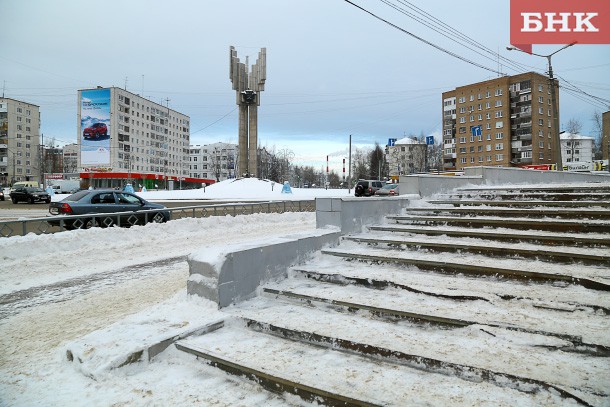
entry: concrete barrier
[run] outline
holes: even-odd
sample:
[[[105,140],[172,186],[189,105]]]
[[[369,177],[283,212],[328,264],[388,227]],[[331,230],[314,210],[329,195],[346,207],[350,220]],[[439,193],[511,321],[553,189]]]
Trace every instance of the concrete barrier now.
[[[364,226],[381,222],[386,215],[401,213],[402,209],[409,205],[409,199],[420,198],[413,196],[402,196],[393,197],[327,198],[316,198],[316,226],[319,228],[327,226],[333,226],[339,228],[342,234],[361,232]]]
[[[197,295],[208,299],[217,303],[221,308],[254,297],[260,284],[273,279],[285,277],[290,266],[304,262],[315,252],[326,246],[337,245],[341,233],[335,228],[318,229],[314,232],[293,235],[269,240],[263,243],[257,244],[228,246],[219,251],[214,252],[204,249],[190,255],[188,259],[189,269],[189,277],[187,283],[187,293],[191,295]]]
[[[401,176],[399,183],[401,194],[416,194],[422,197],[429,197],[436,194],[449,192],[457,188],[475,186],[524,185],[543,184],[596,183],[610,183],[610,176],[601,174],[580,173],[564,171],[546,171],[500,167],[470,167],[464,169],[464,176],[449,176],[424,174]]]

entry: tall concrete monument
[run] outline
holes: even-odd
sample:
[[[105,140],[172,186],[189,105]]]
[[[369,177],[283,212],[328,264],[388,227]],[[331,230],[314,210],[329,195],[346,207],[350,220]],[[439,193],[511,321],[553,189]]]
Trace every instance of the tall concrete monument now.
[[[230,48],[230,78],[232,83],[232,87],[236,92],[236,102],[239,107],[239,134],[238,138],[239,158],[238,174],[247,174],[257,176],[257,108],[260,104],[260,100],[259,93],[263,91],[266,78],[266,48],[261,48],[256,62],[252,67],[252,72],[249,71],[248,56],[245,63],[240,62],[235,49],[232,45]]]

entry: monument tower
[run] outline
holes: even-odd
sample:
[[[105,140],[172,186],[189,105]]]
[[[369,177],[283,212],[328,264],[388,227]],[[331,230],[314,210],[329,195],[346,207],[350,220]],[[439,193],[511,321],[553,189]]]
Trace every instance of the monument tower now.
[[[238,137],[239,159],[239,173],[257,176],[257,108],[260,104],[260,100],[259,93],[263,91],[266,78],[266,48],[261,48],[256,62],[252,67],[252,72],[249,71],[248,56],[245,63],[240,62],[235,49],[232,45],[230,48],[230,78],[232,83],[232,87],[236,92],[236,102],[239,107],[239,130]]]

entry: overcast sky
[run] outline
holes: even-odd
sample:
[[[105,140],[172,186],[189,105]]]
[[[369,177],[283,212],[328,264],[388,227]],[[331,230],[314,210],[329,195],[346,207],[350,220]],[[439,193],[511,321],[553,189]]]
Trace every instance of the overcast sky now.
[[[336,160],[346,156],[349,134],[356,145],[373,147],[375,142],[385,146],[389,137],[441,133],[441,92],[499,76],[493,70],[511,74],[519,73],[492,56],[484,57],[443,36],[390,7],[386,2],[413,13],[413,5],[500,55],[544,74],[547,59],[505,49],[509,42],[509,0],[424,1],[420,0],[352,0],[355,4],[436,45],[489,69],[480,68],[451,56],[392,27],[343,0],[176,0],[172,1],[142,0],[0,0],[0,80],[5,96],[41,106],[41,130],[46,138],[55,137],[60,145],[77,141],[77,89],[117,86],[163,104],[191,117],[191,144],[237,141],[238,115],[229,77],[229,46],[235,46],[242,62],[248,55],[253,65],[260,47],[267,47],[267,79],[259,110],[259,143],[263,146],[293,150],[298,161],[321,167],[329,153]],[[576,45],[553,56],[553,70],[570,83],[595,96],[610,100],[610,45]],[[561,91],[561,124],[572,118],[582,121],[584,134],[593,132],[591,117],[594,111],[608,110]],[[544,54],[554,51],[559,46],[534,46],[534,52]]]

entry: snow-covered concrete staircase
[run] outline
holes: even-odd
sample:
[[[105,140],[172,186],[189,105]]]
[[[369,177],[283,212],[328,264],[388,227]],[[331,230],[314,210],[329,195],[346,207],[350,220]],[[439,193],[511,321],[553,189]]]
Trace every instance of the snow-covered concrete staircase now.
[[[465,190],[431,201],[421,202],[400,215],[387,216],[386,224],[371,226],[367,232],[345,237],[338,247],[321,251],[310,263],[290,269],[288,279],[264,285],[260,296],[224,310],[233,315],[220,330],[176,343],[178,348],[205,359],[227,372],[255,380],[270,392],[298,394],[302,399],[329,405],[482,405],[556,405],[561,404],[610,405],[610,189],[595,188]]]

